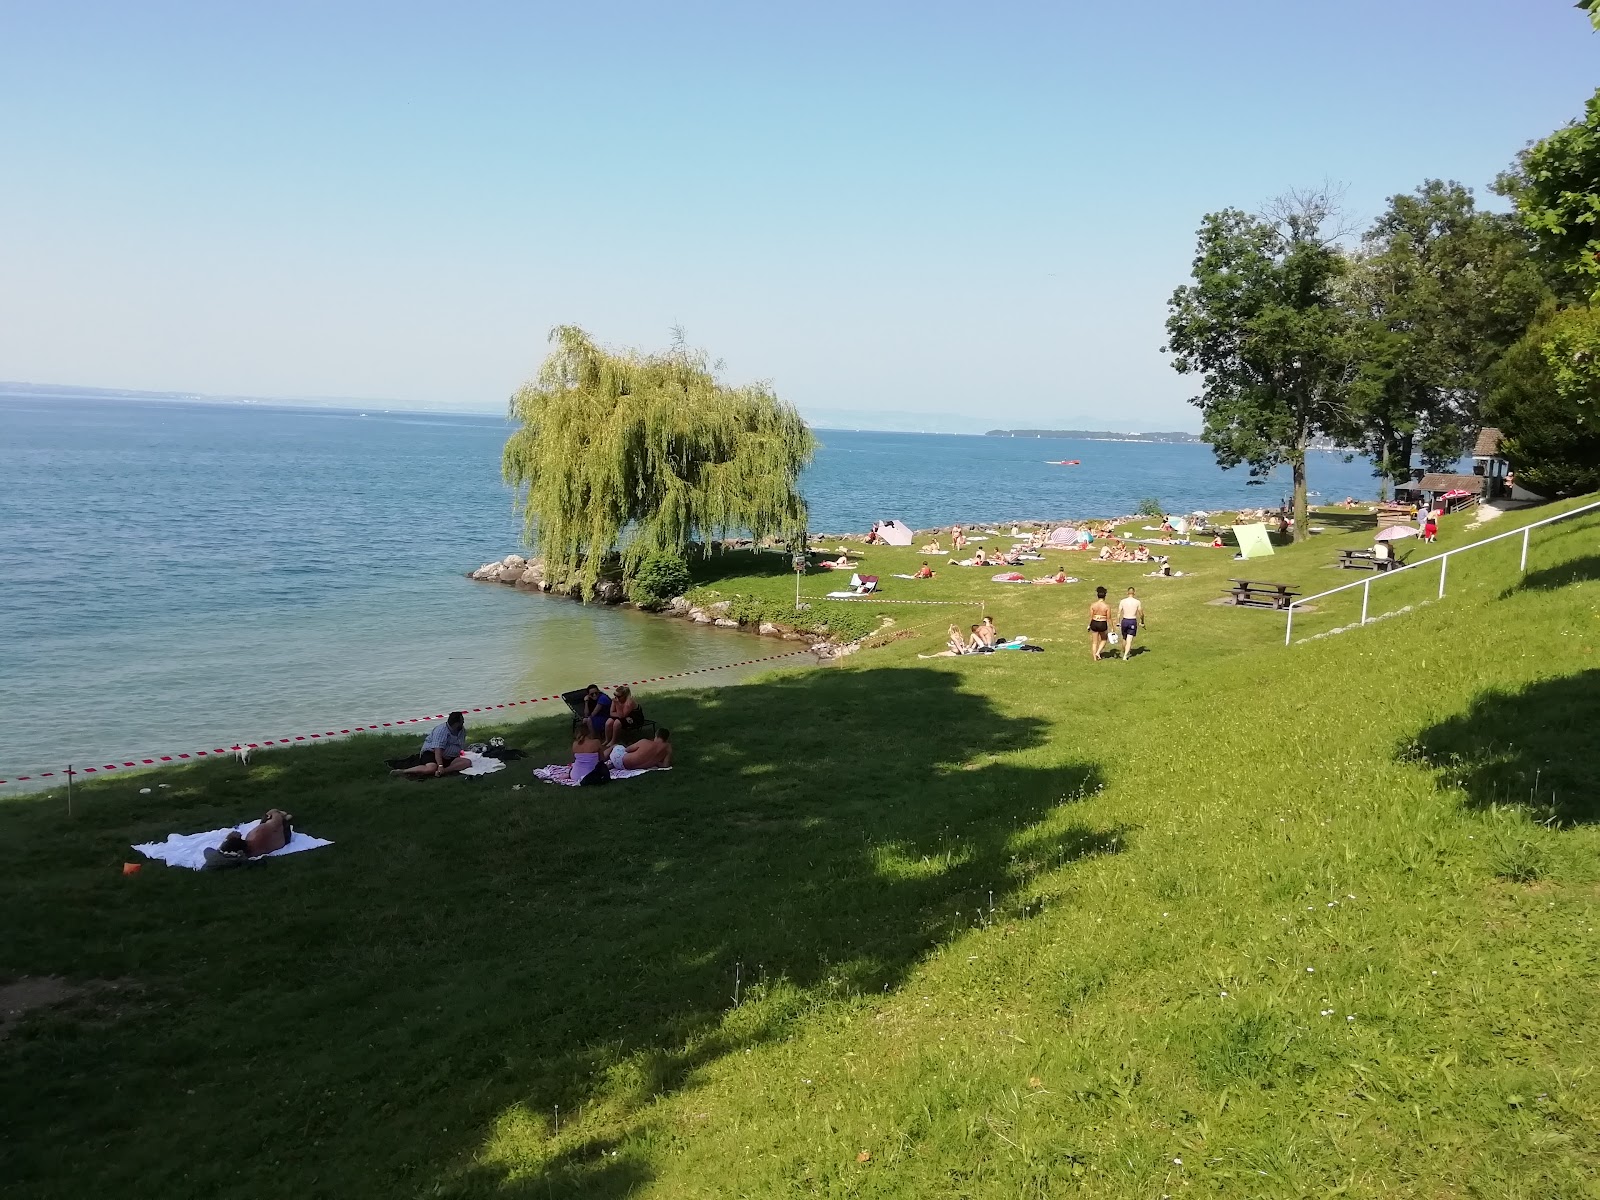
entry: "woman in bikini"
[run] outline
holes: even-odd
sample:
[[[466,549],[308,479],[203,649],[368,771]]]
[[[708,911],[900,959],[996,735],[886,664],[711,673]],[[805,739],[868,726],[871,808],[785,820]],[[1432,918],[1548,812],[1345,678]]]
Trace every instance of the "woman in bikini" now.
[[[1107,643],[1107,635],[1112,611],[1106,600],[1107,590],[1104,586],[1096,587],[1096,600],[1090,605],[1088,630],[1091,635],[1091,656],[1093,661],[1101,661],[1101,651]]]
[[[596,733],[589,721],[582,721],[576,725],[572,744],[573,762],[568,768],[568,778],[581,782],[594,772],[599,764],[605,745],[600,735]]]

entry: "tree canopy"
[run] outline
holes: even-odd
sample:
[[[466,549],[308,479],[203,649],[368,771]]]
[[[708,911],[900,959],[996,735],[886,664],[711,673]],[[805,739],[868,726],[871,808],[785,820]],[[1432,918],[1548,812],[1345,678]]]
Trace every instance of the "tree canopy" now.
[[[1336,287],[1347,262],[1334,244],[1331,229],[1336,213],[1326,192],[1292,194],[1258,217],[1233,208],[1205,216],[1199,231],[1191,284],[1179,287],[1169,302],[1168,345],[1176,371],[1201,375],[1203,391],[1191,401],[1204,413],[1204,436],[1223,468],[1246,464],[1258,480],[1285,463],[1293,470],[1295,539],[1307,537],[1305,456],[1312,439],[1320,435],[1342,436],[1348,432],[1349,321]]]
[[[1600,298],[1600,90],[1586,102],[1585,115],[1521,151],[1512,170],[1501,176],[1495,187],[1512,200],[1519,218],[1536,239],[1552,268],[1585,292],[1591,299]]]
[[[1495,384],[1486,406],[1486,414],[1503,433],[1501,451],[1515,471],[1518,484],[1552,497],[1600,490],[1600,311],[1584,305],[1558,310],[1549,303],[1528,333],[1507,352],[1495,370]]]
[[[591,594],[609,554],[618,551],[625,578],[648,553],[685,551],[736,531],[790,539],[804,535],[808,511],[796,485],[817,444],[796,410],[761,383],[736,388],[720,383],[704,354],[678,343],[668,352],[650,354],[601,348],[583,330],[567,324],[551,331],[552,348],[537,377],[512,396],[510,414],[522,426],[507,439],[502,462],[504,476],[515,490],[528,541],[544,560],[546,578],[574,578]]]
[[[1378,465],[1379,476],[1405,481],[1418,451],[1425,467],[1446,469],[1458,459],[1475,434],[1490,367],[1520,337],[1549,289],[1533,260],[1529,236],[1514,218],[1477,209],[1471,189],[1431,179],[1413,192],[1391,197],[1386,209],[1363,238],[1343,289],[1356,321],[1353,349],[1357,360],[1350,396],[1364,449]]]

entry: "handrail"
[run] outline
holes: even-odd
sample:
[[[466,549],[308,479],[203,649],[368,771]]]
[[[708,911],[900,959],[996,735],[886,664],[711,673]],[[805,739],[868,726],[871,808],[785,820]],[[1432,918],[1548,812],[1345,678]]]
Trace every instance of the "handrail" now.
[[[1453,555],[1521,534],[1523,541],[1519,572],[1526,572],[1526,566],[1530,530],[1600,508],[1600,500],[1460,547],[1456,547],[1434,556],[1389,570],[1375,578],[1386,579],[1437,562],[1440,566],[1439,598],[1443,599],[1448,559]],[[1286,610],[1285,646],[1291,644],[1294,607],[1348,590],[1359,587],[1363,589],[1361,625],[1368,623],[1368,601],[1374,577],[1364,579],[1291,601]]]

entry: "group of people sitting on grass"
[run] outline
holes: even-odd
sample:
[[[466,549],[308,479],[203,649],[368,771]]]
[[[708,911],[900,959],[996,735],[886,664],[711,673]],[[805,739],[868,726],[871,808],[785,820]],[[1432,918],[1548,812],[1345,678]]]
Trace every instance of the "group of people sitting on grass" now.
[[[1102,546],[1096,561],[1143,563],[1154,561],[1165,561],[1161,557],[1152,555],[1147,545],[1139,544],[1130,548],[1127,544],[1119,540],[1113,540]]]
[[[947,649],[932,655],[919,655],[919,657],[946,657],[995,652],[1003,640],[998,633],[992,617],[985,615],[980,623],[971,625],[967,634],[963,634],[957,625],[951,624],[948,630]]]
[[[594,772],[603,760],[610,770],[641,770],[672,766],[670,731],[657,725],[650,736],[644,736],[645,719],[643,709],[627,685],[620,685],[610,695],[593,683],[583,692],[581,715],[576,715],[574,724],[572,778],[581,779]],[[457,774],[471,768],[473,760],[468,754],[464,713],[454,712],[427,734],[415,765],[394,769],[391,774],[421,779]]]

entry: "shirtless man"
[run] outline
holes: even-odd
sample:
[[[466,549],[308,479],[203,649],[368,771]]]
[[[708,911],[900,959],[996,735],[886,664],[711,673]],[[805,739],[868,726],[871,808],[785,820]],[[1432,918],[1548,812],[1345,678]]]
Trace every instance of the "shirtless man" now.
[[[1107,589],[1100,585],[1096,590],[1096,600],[1090,605],[1088,630],[1091,635],[1091,653],[1092,661],[1100,661],[1102,648],[1106,645],[1111,609],[1106,599]]]
[[[278,809],[270,809],[250,833],[242,835],[236,830],[230,832],[218,847],[205,849],[204,854],[207,869],[219,869],[269,854],[287,845],[293,836],[292,815]]]
[[[641,740],[625,748],[620,745],[611,747],[609,761],[612,769],[638,770],[671,767],[673,746],[670,742],[670,730],[659,726],[653,738]]]
[[[1146,621],[1142,603],[1136,596],[1134,587],[1130,587],[1126,596],[1119,601],[1118,612],[1123,649],[1122,657],[1125,662],[1130,655],[1134,639]]]

